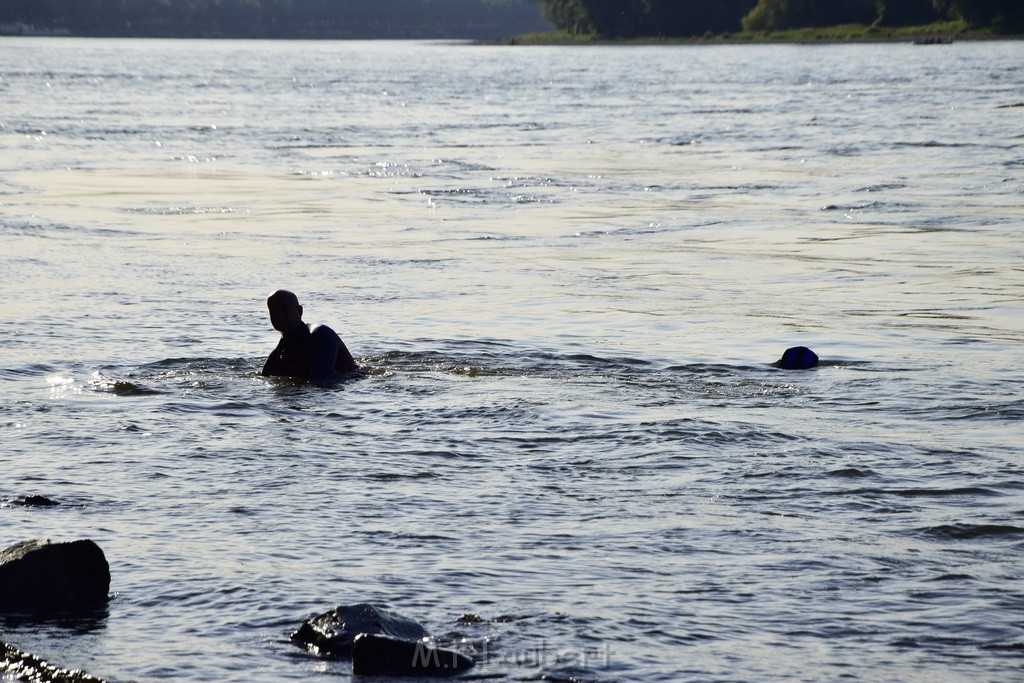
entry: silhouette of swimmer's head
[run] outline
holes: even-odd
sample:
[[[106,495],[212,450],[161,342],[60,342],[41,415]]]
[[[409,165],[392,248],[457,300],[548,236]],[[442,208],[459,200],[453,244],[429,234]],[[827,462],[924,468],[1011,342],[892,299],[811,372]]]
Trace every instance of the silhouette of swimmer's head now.
[[[284,333],[302,323],[302,316],[303,310],[295,294],[286,290],[276,290],[267,298],[267,304],[272,324],[275,329]]]
[[[783,369],[805,369],[812,368],[818,365],[819,358],[813,351],[806,347],[800,346],[787,349],[780,360],[773,364],[776,367]]]

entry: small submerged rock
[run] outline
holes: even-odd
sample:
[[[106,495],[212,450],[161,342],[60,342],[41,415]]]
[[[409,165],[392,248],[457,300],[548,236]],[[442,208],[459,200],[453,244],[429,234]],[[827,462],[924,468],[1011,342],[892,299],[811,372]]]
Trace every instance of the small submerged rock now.
[[[484,618],[474,613],[465,613],[458,617],[457,622],[464,625],[489,623],[493,624],[504,623],[509,623],[530,618],[527,616],[501,615],[493,618]]]
[[[353,640],[352,649],[353,675],[416,677],[436,677],[457,675],[473,667],[474,663],[469,657],[450,649],[434,647],[425,639],[414,641],[401,640],[389,636],[369,634],[360,634]]]
[[[101,548],[91,540],[79,540],[70,542],[52,543],[48,540],[31,540],[18,543],[0,552],[0,612],[27,612],[40,614],[85,611],[101,607],[107,603],[110,580],[109,566]]]
[[[61,505],[60,503],[43,495],[28,495],[12,500],[11,503],[13,505],[28,507],[48,507]]]
[[[350,658],[352,654],[352,644],[357,635],[364,634],[384,635],[404,640],[416,641],[428,636],[426,629],[416,621],[367,603],[351,605],[340,605],[326,612],[308,619],[290,636],[293,642],[315,654],[334,657]]]
[[[0,642],[0,676],[4,680],[23,681],[37,683],[103,683],[104,680],[78,670],[61,669],[47,663],[36,656],[22,651],[6,643]]]
[[[782,369],[809,369],[817,366],[819,362],[819,357],[811,349],[801,346],[786,349],[782,357],[772,365]]]

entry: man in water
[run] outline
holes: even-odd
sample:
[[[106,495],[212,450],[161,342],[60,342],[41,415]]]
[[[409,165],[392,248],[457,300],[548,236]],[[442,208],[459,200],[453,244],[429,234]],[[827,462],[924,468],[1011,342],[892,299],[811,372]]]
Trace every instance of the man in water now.
[[[360,369],[340,337],[330,328],[325,325],[308,325],[302,321],[303,309],[294,293],[286,290],[277,290],[268,297],[267,304],[273,327],[281,333],[282,337],[277,346],[267,359],[262,370],[262,376],[284,376],[317,381],[328,380],[339,374],[358,372]]]

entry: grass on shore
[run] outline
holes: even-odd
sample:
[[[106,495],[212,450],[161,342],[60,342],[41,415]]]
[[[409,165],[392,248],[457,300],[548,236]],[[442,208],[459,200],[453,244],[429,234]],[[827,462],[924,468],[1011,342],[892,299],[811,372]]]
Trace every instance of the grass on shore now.
[[[998,38],[1011,39],[1019,36],[1002,36],[994,34],[990,29],[970,29],[963,21],[944,21],[926,25],[902,27],[893,27],[853,24],[828,27],[803,28],[771,32],[738,32],[679,38],[643,37],[620,39],[610,39],[594,34],[575,35],[560,31],[522,35],[509,39],[507,43],[518,45],[572,45],[605,44],[641,45],[652,44],[732,44],[755,43],[809,43],[878,42],[948,42],[954,40],[974,40]]]

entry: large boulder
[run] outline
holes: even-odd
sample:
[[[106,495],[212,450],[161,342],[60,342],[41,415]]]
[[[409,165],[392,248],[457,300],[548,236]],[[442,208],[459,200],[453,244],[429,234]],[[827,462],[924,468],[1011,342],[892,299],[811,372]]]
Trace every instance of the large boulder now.
[[[88,611],[107,604],[110,581],[109,565],[101,549],[92,540],[52,543],[48,540],[31,540],[18,543],[0,552],[0,613],[19,612],[44,613]]]
[[[427,639],[414,641],[402,640],[382,635],[360,634],[352,642],[352,662],[354,675],[401,677],[436,677],[457,675],[473,667],[474,663],[472,659],[456,651],[432,646]]]
[[[428,636],[424,627],[415,621],[368,603],[341,605],[308,620],[290,636],[293,642],[315,654],[331,657],[351,658],[353,641],[359,634],[370,634],[390,636],[401,640],[416,641]]]
[[[0,676],[4,680],[23,681],[31,683],[104,683],[102,679],[97,678],[79,670],[73,670],[61,669],[47,663],[36,656],[22,651],[6,643],[0,642]]]

